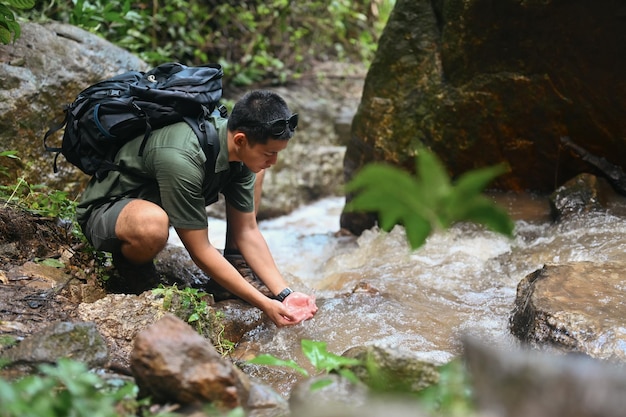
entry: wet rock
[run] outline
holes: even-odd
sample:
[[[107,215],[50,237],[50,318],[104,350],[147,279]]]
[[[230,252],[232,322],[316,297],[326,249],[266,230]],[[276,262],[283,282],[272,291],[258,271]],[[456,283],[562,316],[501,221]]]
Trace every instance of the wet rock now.
[[[239,343],[245,334],[263,323],[266,319],[260,310],[239,299],[233,299],[233,295],[224,289],[196,266],[185,249],[173,245],[169,245],[158,255],[156,264],[157,270],[166,285],[175,285],[179,288],[195,288],[212,295],[214,300],[222,301],[208,303],[224,318],[220,321],[224,329],[219,337],[235,344]]]
[[[609,199],[613,198],[617,194],[611,187],[605,179],[589,174],[581,174],[570,180],[556,190],[550,197],[550,204],[553,217],[560,221],[570,218],[574,218],[582,214],[597,211],[606,211]]]
[[[626,363],[626,280],[625,265],[620,263],[603,263],[580,262],[558,265],[547,265],[527,276],[519,283],[513,312],[511,318],[511,331],[518,338],[532,347],[584,354],[594,358]]]
[[[138,295],[110,294],[103,298],[91,303],[81,303],[77,309],[77,315],[81,320],[93,322],[105,339],[110,351],[111,362],[122,368],[129,366],[129,361],[133,340],[138,333],[157,321],[165,312],[162,305],[162,299],[149,292]]]
[[[231,365],[217,352],[209,342],[183,321],[171,315],[166,315],[158,321],[138,334],[134,341],[131,356],[131,369],[139,387],[141,396],[150,396],[157,402],[175,402],[185,404],[199,402],[214,402],[221,407],[233,408],[246,403],[248,393],[242,390],[245,384],[238,380],[238,375]]]
[[[237,345],[247,333],[266,323],[272,322],[264,315],[262,311],[246,302],[239,300],[225,300],[214,304],[215,311],[220,313],[223,318],[220,323],[224,326],[222,336],[223,338]]]
[[[182,300],[176,299],[172,300],[172,305],[166,309],[163,305],[163,297],[155,294],[151,291],[147,291],[139,295],[125,294],[108,294],[103,298],[90,303],[84,302],[79,305],[76,312],[77,317],[81,320],[94,322],[106,340],[111,352],[111,361],[120,367],[128,367],[133,340],[138,333],[156,322],[168,311],[180,317],[188,317],[191,312],[177,309]],[[214,343],[235,344],[239,343],[244,335],[268,320],[260,310],[240,300],[226,300],[214,304],[210,302],[208,308],[221,315],[215,323],[206,323]]]
[[[351,368],[359,378],[368,385],[379,384],[377,388],[393,392],[415,393],[431,385],[439,382],[439,372],[434,364],[417,359],[413,354],[396,349],[373,346],[358,346],[345,351],[343,356],[358,359],[375,368],[378,374],[372,377],[366,366],[356,366]]]
[[[313,407],[305,409],[299,410],[297,417],[382,417],[386,416],[393,417],[429,417],[433,415],[421,410],[414,399],[406,399],[400,400],[396,398],[387,399],[385,398],[378,398],[376,399],[369,399],[366,403],[360,404],[318,404]]]
[[[401,412],[406,404],[402,399],[422,390],[431,385],[439,382],[439,373],[435,365],[415,358],[412,354],[395,349],[372,346],[360,346],[347,350],[342,356],[357,359],[369,365],[361,365],[349,367],[360,381],[355,383],[336,373],[311,377],[297,382],[290,393],[290,404],[294,415],[318,415],[315,410],[320,408],[323,410],[336,409],[328,415],[346,416],[359,415],[377,415],[365,412],[370,406],[377,410],[377,401],[387,393],[391,396],[386,403],[392,410],[398,410],[399,416],[406,415]],[[371,375],[367,367],[376,369],[376,375]],[[417,405],[413,404],[413,414]],[[366,414],[354,414],[359,412]]]
[[[247,406],[248,412],[248,417],[279,417],[289,415],[289,404],[285,399],[269,387],[266,385],[259,383],[253,379],[250,379],[250,383],[248,402]]]
[[[359,383],[356,384],[337,374],[329,374],[327,375],[315,376],[296,383],[292,389],[289,400],[293,415],[300,415],[305,410],[311,410],[321,407],[325,409],[344,406],[358,407],[363,405],[367,400],[369,394],[369,390],[365,384]]]
[[[157,256],[156,261],[156,268],[163,281],[167,285],[176,285],[180,288],[192,287],[193,288],[201,288],[209,283],[210,279],[192,260],[185,248],[168,244]]]
[[[183,404],[210,403],[222,411],[239,407],[249,407],[251,381],[228,360],[222,357],[208,340],[199,335],[195,330],[181,320],[169,314],[136,336],[131,357],[131,368],[140,390],[140,396],[150,396],[155,402],[174,402]],[[258,395],[255,401],[264,408],[270,408],[268,395]]]
[[[84,363],[89,367],[97,367],[105,364],[108,359],[108,352],[105,341],[98,331],[94,323],[81,323],[57,322],[29,336],[16,345],[3,352],[2,357],[16,364],[27,364],[33,368],[42,363],[56,363],[59,358],[67,358]]]
[[[478,415],[497,417],[552,417],[557,416],[580,417],[622,417],[626,408],[626,374],[623,367],[617,367],[605,362],[577,355],[555,355],[537,351],[519,350],[502,351],[469,337],[464,343],[464,355],[470,374],[473,390],[479,409]]]

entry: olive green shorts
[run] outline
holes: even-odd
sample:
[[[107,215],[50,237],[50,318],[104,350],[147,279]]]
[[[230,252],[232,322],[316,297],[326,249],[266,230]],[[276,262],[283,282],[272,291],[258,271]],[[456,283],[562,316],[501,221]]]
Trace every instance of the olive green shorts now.
[[[120,252],[122,243],[115,234],[115,226],[120,213],[125,206],[133,200],[132,198],[125,198],[113,202],[104,204],[93,211],[83,230],[87,239],[94,247],[97,250],[109,252]]]

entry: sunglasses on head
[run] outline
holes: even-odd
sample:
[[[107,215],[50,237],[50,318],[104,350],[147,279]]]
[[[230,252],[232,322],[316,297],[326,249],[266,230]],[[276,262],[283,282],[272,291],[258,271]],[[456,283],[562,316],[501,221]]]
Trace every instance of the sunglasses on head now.
[[[283,135],[288,127],[291,131],[295,130],[298,124],[298,114],[294,113],[290,118],[286,119],[280,119],[274,120],[269,122],[261,123],[260,124],[269,129],[272,136],[279,136]]]

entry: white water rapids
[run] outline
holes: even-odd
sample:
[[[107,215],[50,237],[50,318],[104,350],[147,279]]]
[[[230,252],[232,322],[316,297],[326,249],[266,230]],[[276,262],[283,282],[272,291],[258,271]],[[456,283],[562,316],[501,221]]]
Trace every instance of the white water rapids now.
[[[509,317],[514,304],[517,284],[528,274],[548,263],[575,261],[626,261],[626,222],[622,202],[607,213],[581,214],[570,220],[558,224],[550,221],[547,200],[528,197],[498,197],[498,203],[507,208],[516,222],[514,238],[510,239],[472,224],[459,224],[446,231],[439,231],[429,237],[425,245],[413,251],[408,246],[403,229],[399,226],[388,234],[374,229],[357,238],[336,236],[344,198],[328,198],[295,211],[286,216],[259,223],[280,269],[295,289],[316,294],[320,310],[313,319],[293,327],[279,329],[263,327],[251,332],[242,344],[253,353],[268,353],[283,359],[293,359],[304,366],[307,362],[301,354],[300,342],[302,338],[327,342],[329,351],[339,354],[354,346],[375,344],[410,351],[420,358],[436,363],[444,363],[461,353],[460,337],[467,332],[491,344],[506,348],[518,344],[508,329]],[[286,393],[296,377],[292,373],[272,370],[280,374],[270,378],[280,393]],[[210,238],[218,248],[224,232],[223,220],[210,219]],[[378,295],[351,290],[362,283],[380,291]]]

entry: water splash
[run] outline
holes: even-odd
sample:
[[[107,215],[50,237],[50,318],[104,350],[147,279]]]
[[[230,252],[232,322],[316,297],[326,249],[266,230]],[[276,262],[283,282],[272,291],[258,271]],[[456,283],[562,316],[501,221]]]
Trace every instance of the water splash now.
[[[422,359],[443,363],[460,354],[462,334],[469,333],[498,346],[510,347],[518,344],[507,327],[515,299],[517,284],[527,275],[547,264],[575,261],[626,262],[626,221],[624,216],[607,213],[584,214],[557,224],[549,221],[545,201],[517,199],[509,202],[512,214],[524,214],[524,220],[516,220],[515,234],[511,239],[472,224],[458,224],[446,231],[437,232],[428,238],[425,245],[415,251],[409,248],[403,228],[397,227],[388,233],[375,229],[366,231],[357,239],[337,235],[344,198],[330,198],[300,209],[288,216],[261,222],[260,226],[281,270],[294,286],[316,294],[320,310],[315,318],[298,326],[278,330],[261,328],[250,334],[245,342],[251,349],[304,363],[300,350],[300,340],[304,338],[328,342],[328,350],[339,354],[356,345],[374,345],[391,346],[412,352]]]

